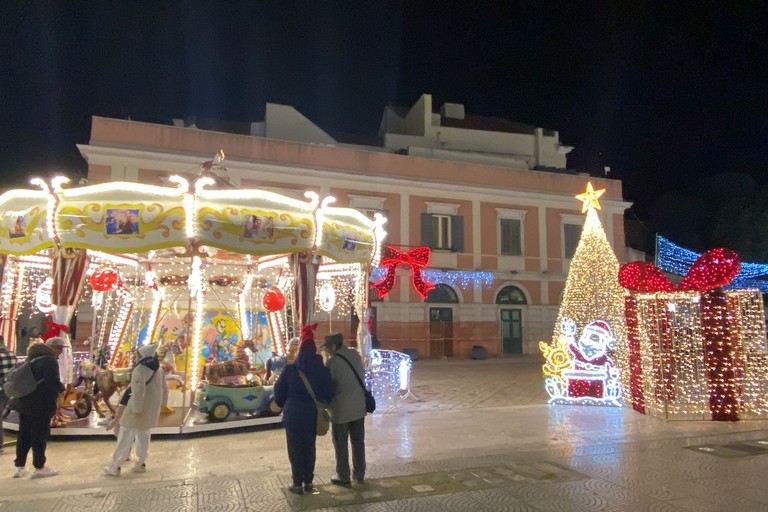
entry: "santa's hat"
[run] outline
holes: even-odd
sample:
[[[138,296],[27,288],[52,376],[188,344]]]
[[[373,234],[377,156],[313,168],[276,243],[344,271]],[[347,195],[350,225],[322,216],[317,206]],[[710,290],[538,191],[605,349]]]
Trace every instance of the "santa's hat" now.
[[[609,338],[613,338],[612,332],[609,326],[605,321],[601,320],[595,320],[586,326],[584,330],[594,331],[600,336],[604,336]]]

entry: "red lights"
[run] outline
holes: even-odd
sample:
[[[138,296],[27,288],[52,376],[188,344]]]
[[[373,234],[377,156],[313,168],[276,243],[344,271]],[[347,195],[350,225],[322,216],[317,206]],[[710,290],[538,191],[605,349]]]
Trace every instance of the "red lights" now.
[[[676,287],[663,275],[661,271],[650,263],[640,262],[634,262],[623,265],[619,271],[619,282],[621,286],[629,290],[639,292],[690,291],[704,291],[724,286],[734,279],[740,270],[740,260],[738,255],[733,251],[723,248],[716,248],[705,252],[697,259],[681,283]]]
[[[412,267],[412,280],[414,287],[421,296],[426,298],[428,292],[434,288],[434,284],[426,283],[421,274],[421,269],[429,264],[431,253],[430,247],[419,247],[407,252],[402,252],[389,246],[383,246],[382,253],[381,265],[387,267],[387,272],[384,278],[380,281],[372,285],[377,290],[379,298],[384,297],[392,289],[395,279],[395,271],[398,264],[406,265]]]

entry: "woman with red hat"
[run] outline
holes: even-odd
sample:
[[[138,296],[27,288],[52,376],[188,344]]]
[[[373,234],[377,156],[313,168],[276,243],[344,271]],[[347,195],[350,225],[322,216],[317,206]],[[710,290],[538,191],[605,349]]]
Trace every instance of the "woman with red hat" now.
[[[330,371],[324,366],[322,358],[317,352],[314,335],[317,324],[302,328],[298,355],[292,364],[287,364],[274,387],[274,397],[276,404],[283,409],[282,422],[286,432],[288,455],[292,470],[293,485],[288,490],[299,495],[313,492],[313,483],[316,454],[316,437],[317,407],[302,379],[302,373],[319,401],[330,402],[334,391]]]

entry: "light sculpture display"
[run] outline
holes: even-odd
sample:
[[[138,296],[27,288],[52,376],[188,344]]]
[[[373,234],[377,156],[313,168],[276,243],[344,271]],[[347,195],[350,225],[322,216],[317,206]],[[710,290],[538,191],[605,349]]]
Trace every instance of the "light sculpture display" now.
[[[623,311],[625,293],[616,281],[619,267],[618,261],[608,241],[596,211],[600,206],[598,200],[605,190],[595,190],[589,182],[586,192],[575,197],[583,202],[582,212],[587,213],[579,244],[572,259],[552,341],[548,343],[540,340],[539,347],[545,359],[543,371],[550,404],[562,404],[622,406],[623,402],[622,391],[622,348],[626,341],[626,330]]]
[[[707,419],[723,421],[768,417],[768,348],[766,344],[765,321],[762,297],[758,290],[724,290],[742,270],[737,253],[718,247],[698,256],[679,285],[674,285],[656,268],[649,263],[635,262],[622,266],[619,275],[619,282],[632,293],[626,297],[626,318],[628,329],[628,364],[626,370],[630,376],[629,395],[633,409],[639,412],[674,419]]]

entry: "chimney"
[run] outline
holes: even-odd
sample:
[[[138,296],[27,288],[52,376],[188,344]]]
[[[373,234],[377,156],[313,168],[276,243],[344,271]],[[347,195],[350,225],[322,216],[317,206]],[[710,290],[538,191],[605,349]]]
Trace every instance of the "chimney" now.
[[[465,119],[465,110],[463,104],[449,103],[444,103],[441,108],[440,112],[442,118],[449,118],[462,120]]]

